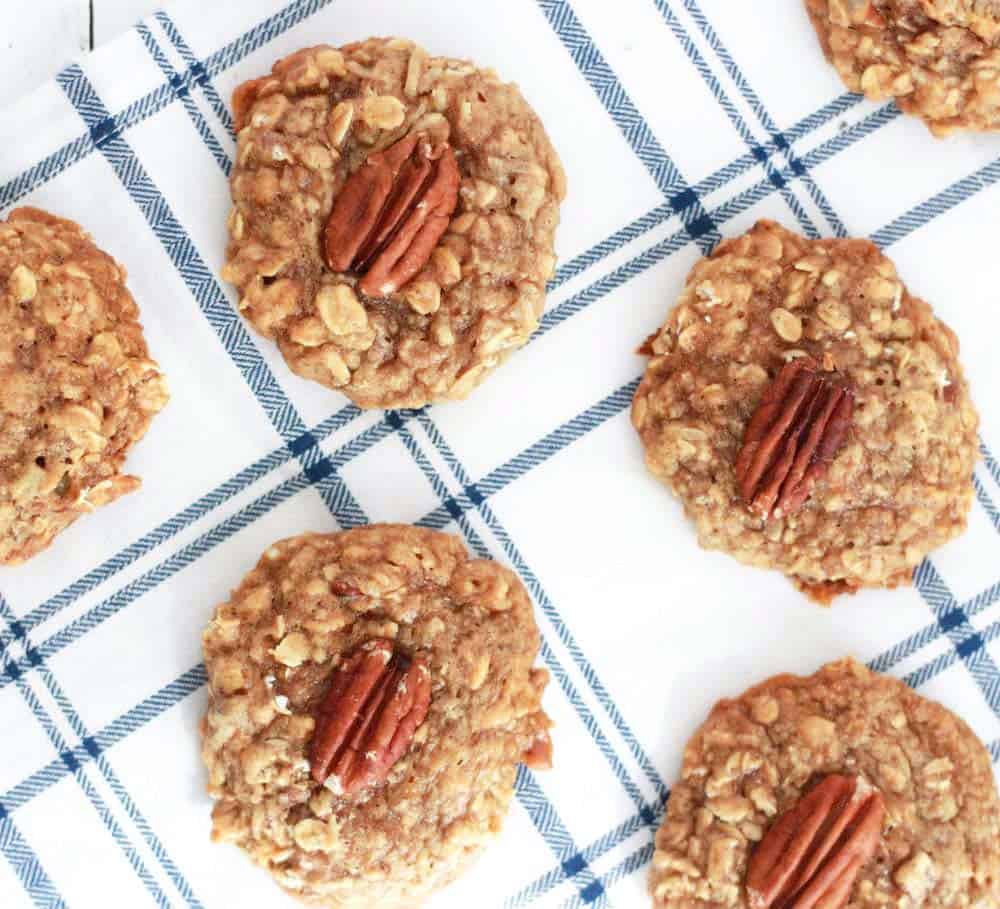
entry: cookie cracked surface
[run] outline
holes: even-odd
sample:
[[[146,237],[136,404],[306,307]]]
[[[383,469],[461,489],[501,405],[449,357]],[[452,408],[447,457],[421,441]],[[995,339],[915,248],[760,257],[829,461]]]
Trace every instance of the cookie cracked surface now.
[[[893,99],[903,111],[921,117],[933,133],[941,137],[959,129],[1000,130],[1000,3],[995,0],[806,0],[806,5],[826,55],[850,90],[863,93],[871,100]]]
[[[1000,905],[1000,802],[988,752],[965,723],[941,705],[922,698],[897,679],[875,673],[851,659],[829,664],[810,677],[775,676],[733,700],[720,701],[685,749],[680,778],[673,786],[652,862],[650,885],[655,904],[676,909],[755,909],[755,898],[747,893],[747,868],[779,818],[796,809],[822,780],[854,780],[861,795],[881,797],[885,811],[878,844],[865,854],[845,904],[853,909],[896,906],[900,909],[985,909]]]
[[[168,400],[166,383],[145,344],[137,306],[125,285],[126,270],[94,245],[79,225],[34,208],[18,208],[0,226],[0,527],[0,563],[17,564],[45,549],[59,533],[79,517],[138,488],[140,479],[120,472],[128,450],[146,433],[151,421]]]
[[[403,39],[372,39],[338,49],[326,46],[305,49],[276,63],[271,75],[243,84],[233,95],[239,149],[230,185],[234,204],[229,221],[230,241],[223,276],[240,290],[240,309],[260,333],[275,340],[294,372],[342,391],[362,407],[417,407],[436,400],[464,397],[495,367],[530,337],[544,308],[545,288],[555,264],[553,241],[566,184],[561,164],[538,118],[515,87],[465,61],[428,55],[423,49]],[[418,136],[412,164],[364,169]],[[421,162],[449,168],[439,182],[449,183],[457,163],[458,193],[416,173]],[[418,232],[422,193],[441,203],[423,232]],[[354,224],[359,234],[383,225],[385,235],[368,237],[362,257],[352,255],[363,243],[348,244]],[[358,204],[350,212],[339,202],[344,187]],[[390,271],[386,259],[399,262],[390,281],[372,280]],[[383,210],[363,213],[365,201],[373,197]],[[356,186],[370,172],[373,186]],[[399,203],[394,219],[383,217]],[[372,187],[382,179],[381,195]]]
[[[492,561],[471,558],[457,537],[402,525],[375,525],[339,533],[303,535],[276,543],[213,618],[203,636],[210,702],[202,725],[203,751],[213,799],[213,838],[238,845],[297,897],[326,906],[414,905],[458,875],[499,830],[513,792],[517,763],[545,766],[550,752],[547,717],[539,706],[548,673],[532,667],[540,642],[529,597],[514,573]],[[394,712],[363,705],[392,702],[395,693],[411,699]],[[342,705],[360,705],[356,717]],[[388,715],[386,735],[377,729]]]
[[[973,493],[971,477],[978,451],[976,415],[958,359],[958,340],[924,302],[910,295],[892,264],[872,243],[862,240],[809,240],[764,220],[745,235],[725,242],[693,268],[678,302],[661,328],[642,348],[651,358],[632,405],[632,421],[641,438],[648,468],[679,496],[703,546],[727,552],[746,564],[780,570],[821,602],[859,587],[907,584],[914,568],[928,552],[964,531]],[[848,388],[854,404],[850,427],[834,452],[810,478],[809,495],[795,513],[763,516],[741,497],[737,466],[752,416],[786,363],[807,356],[818,371]]]

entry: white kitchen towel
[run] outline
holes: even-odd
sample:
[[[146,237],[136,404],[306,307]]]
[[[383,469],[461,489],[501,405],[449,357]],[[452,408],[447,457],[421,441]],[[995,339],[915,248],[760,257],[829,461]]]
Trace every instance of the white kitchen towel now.
[[[472,550],[511,564],[531,592],[545,640],[541,659],[553,674],[545,705],[554,718],[555,770],[522,773],[503,835],[465,877],[435,900],[435,906],[646,906],[645,879],[655,830],[686,740],[716,700],[780,671],[805,672],[850,653],[961,713],[1000,759],[1000,453],[999,255],[1000,136],[961,136],[935,141],[920,123],[846,92],[823,59],[800,0],[246,0],[216,3],[181,0],[0,115],[0,210],[31,203],[79,221],[127,267],[152,352],[168,376],[173,398],[127,463],[143,480],[142,490],[78,522],[28,565],[0,570],[0,906],[273,908],[294,905],[234,848],[212,845],[196,727],[206,699],[199,630],[273,539],[375,521],[415,522],[460,534]],[[233,147],[228,99],[234,86],[301,46],[344,43],[371,35],[407,35],[438,54],[469,57],[518,82],[546,125],[568,171],[569,192],[558,237],[560,264],[538,334],[466,401],[416,412],[361,412],[340,395],[292,375],[272,344],[252,334],[221,279]],[[811,235],[869,236],[895,259],[905,280],[957,331],[984,427],[970,530],[922,564],[913,589],[859,594],[822,611],[781,578],[700,550],[674,499],[646,473],[627,409],[644,362],[633,351],[661,322],[696,258],[764,216]]]

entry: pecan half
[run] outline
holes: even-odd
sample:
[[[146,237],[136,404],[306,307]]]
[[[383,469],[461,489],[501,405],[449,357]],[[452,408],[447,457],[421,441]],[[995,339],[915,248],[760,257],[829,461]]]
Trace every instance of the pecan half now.
[[[357,648],[337,668],[327,693],[318,710],[310,757],[311,775],[316,782],[324,784],[331,775],[337,778],[341,790],[345,795],[383,781],[393,766],[407,750],[417,729],[426,716],[430,701],[430,674],[423,656],[410,657],[395,649],[393,642],[375,638]]]
[[[777,820],[756,849],[749,863],[746,885],[749,906],[755,909],[843,909],[848,903],[853,885],[860,870],[873,856],[879,844],[885,808],[882,794],[856,779],[838,775],[830,775]]]
[[[404,285],[426,265],[438,241],[447,228],[457,202],[460,177],[454,153],[446,142],[434,147],[422,134],[410,134],[383,151],[371,155],[348,179],[336,199],[325,229],[325,249],[328,266],[338,272],[353,271],[362,276],[357,288],[368,297],[390,295]]]
[[[822,373],[814,361],[804,357],[787,362],[766,391],[747,427],[735,467],[740,494],[752,509],[766,519],[772,515],[788,515],[802,507],[820,476],[824,474],[844,442],[853,417],[854,394],[829,374]]]

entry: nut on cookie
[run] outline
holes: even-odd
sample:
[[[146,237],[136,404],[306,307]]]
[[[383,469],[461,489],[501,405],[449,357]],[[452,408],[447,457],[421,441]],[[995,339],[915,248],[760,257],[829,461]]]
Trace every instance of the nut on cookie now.
[[[632,422],[643,443],[647,467],[679,497],[703,547],[727,552],[748,565],[780,570],[820,603],[859,588],[906,584],[925,554],[963,532],[973,497],[972,472],[978,453],[978,420],[958,358],[958,340],[923,301],[909,294],[891,261],[866,240],[810,240],[763,220],[747,234],[725,242],[695,266],[666,322],[640,349],[651,358],[632,404]]]
[[[238,155],[231,179],[230,239],[223,276],[239,289],[239,309],[260,333],[275,340],[293,372],[343,392],[361,407],[417,407],[433,401],[465,397],[535,330],[544,307],[545,289],[555,265],[553,243],[566,183],[562,166],[538,118],[515,87],[466,61],[432,56],[409,40],[376,38],[339,48],[309,47],[275,63],[271,74],[240,85],[233,96]]]
[[[137,306],[125,285],[125,269],[97,247],[79,225],[32,207],[16,208],[0,226],[0,483],[0,564],[20,563],[46,548],[56,535],[80,516],[139,488],[139,478],[121,472],[130,447],[145,435],[152,419],[168,401],[167,385],[145,344]]]
[[[944,136],[957,130],[1000,130],[1000,3],[995,0],[806,0],[806,6],[826,55],[850,90],[863,93],[872,101],[892,99],[903,111],[921,117],[935,135]]]
[[[779,675],[733,699],[720,701],[686,747],[679,780],[673,785],[662,825],[656,835],[649,883],[654,904],[672,909],[904,909],[967,909],[1000,905],[1000,806],[989,753],[966,724],[944,707],[919,696],[899,680],[872,672],[852,659],[827,664],[811,677]]]
[[[491,561],[472,558],[454,536],[404,525],[374,525],[338,533],[303,535],[274,544],[224,605],[219,606],[203,637],[210,703],[202,723],[202,750],[213,800],[213,838],[240,846],[294,896],[326,906],[411,906],[455,878],[499,831],[512,796],[518,763],[541,769],[551,763],[550,721],[540,707],[548,673],[533,666],[541,642],[527,593],[512,571]]]

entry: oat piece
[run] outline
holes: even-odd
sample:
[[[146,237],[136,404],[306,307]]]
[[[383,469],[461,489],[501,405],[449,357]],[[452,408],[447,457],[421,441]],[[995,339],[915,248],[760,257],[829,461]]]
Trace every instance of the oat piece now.
[[[871,100],[894,99],[901,110],[921,117],[936,136],[944,136],[958,129],[993,130],[1000,128],[1000,2],[996,0],[806,0],[806,5],[826,55],[851,91],[862,92]]]
[[[958,340],[924,302],[909,295],[888,258],[867,240],[809,240],[764,220],[745,235],[725,242],[693,268],[679,301],[660,330],[641,349],[652,357],[632,405],[632,421],[644,444],[647,466],[679,496],[703,546],[728,552],[746,564],[781,570],[821,603],[860,587],[908,584],[914,568],[927,553],[963,531],[973,496],[971,477],[978,450],[976,415],[958,359]],[[814,457],[791,501],[797,510],[754,505],[755,495],[768,488],[767,475],[750,473],[747,444],[762,436],[752,419],[771,394],[784,367],[796,358],[809,358],[819,386],[844,389],[852,408],[846,433],[833,415],[816,447],[799,446]]]
[[[721,700],[686,747],[679,781],[673,786],[662,825],[657,834],[649,885],[656,905],[675,909],[760,909],[769,904],[760,900],[761,860],[765,871],[779,819],[800,808],[840,778],[850,782],[849,798],[859,800],[858,823],[880,821],[881,835],[877,845],[849,846],[861,860],[847,902],[820,903],[854,909],[992,909],[1000,904],[1000,802],[988,752],[962,720],[940,705],[920,697],[899,680],[874,673],[852,659],[831,663],[810,677],[775,676],[733,700]],[[884,818],[878,817],[877,795],[884,804]]]
[[[138,309],[125,284],[125,269],[97,248],[78,224],[27,206],[11,212],[6,222],[0,222],[0,390],[0,564],[19,564],[47,547],[56,535],[80,516],[139,488],[140,479],[120,472],[127,452],[145,434],[152,419],[168,400],[167,384],[149,354],[138,319]]]
[[[276,543],[213,618],[203,637],[210,701],[202,726],[203,752],[213,799],[213,838],[241,846],[285,888],[304,900],[332,907],[414,905],[458,875],[499,830],[512,795],[518,762],[544,767],[550,758],[549,721],[539,705],[549,674],[533,667],[540,641],[528,595],[512,571],[489,560],[471,559],[457,537],[404,525],[375,525],[339,533],[305,535]]]
[[[546,283],[554,268],[553,240],[566,183],[562,167],[538,118],[515,87],[466,61],[429,56],[422,48],[402,39],[372,39],[337,49],[325,46],[304,49],[274,64],[271,75],[242,84],[233,95],[239,150],[231,181],[230,241],[223,276],[240,290],[240,309],[260,333],[275,340],[294,372],[340,390],[362,407],[417,407],[436,400],[465,397],[499,363],[529,339],[543,311]]]

